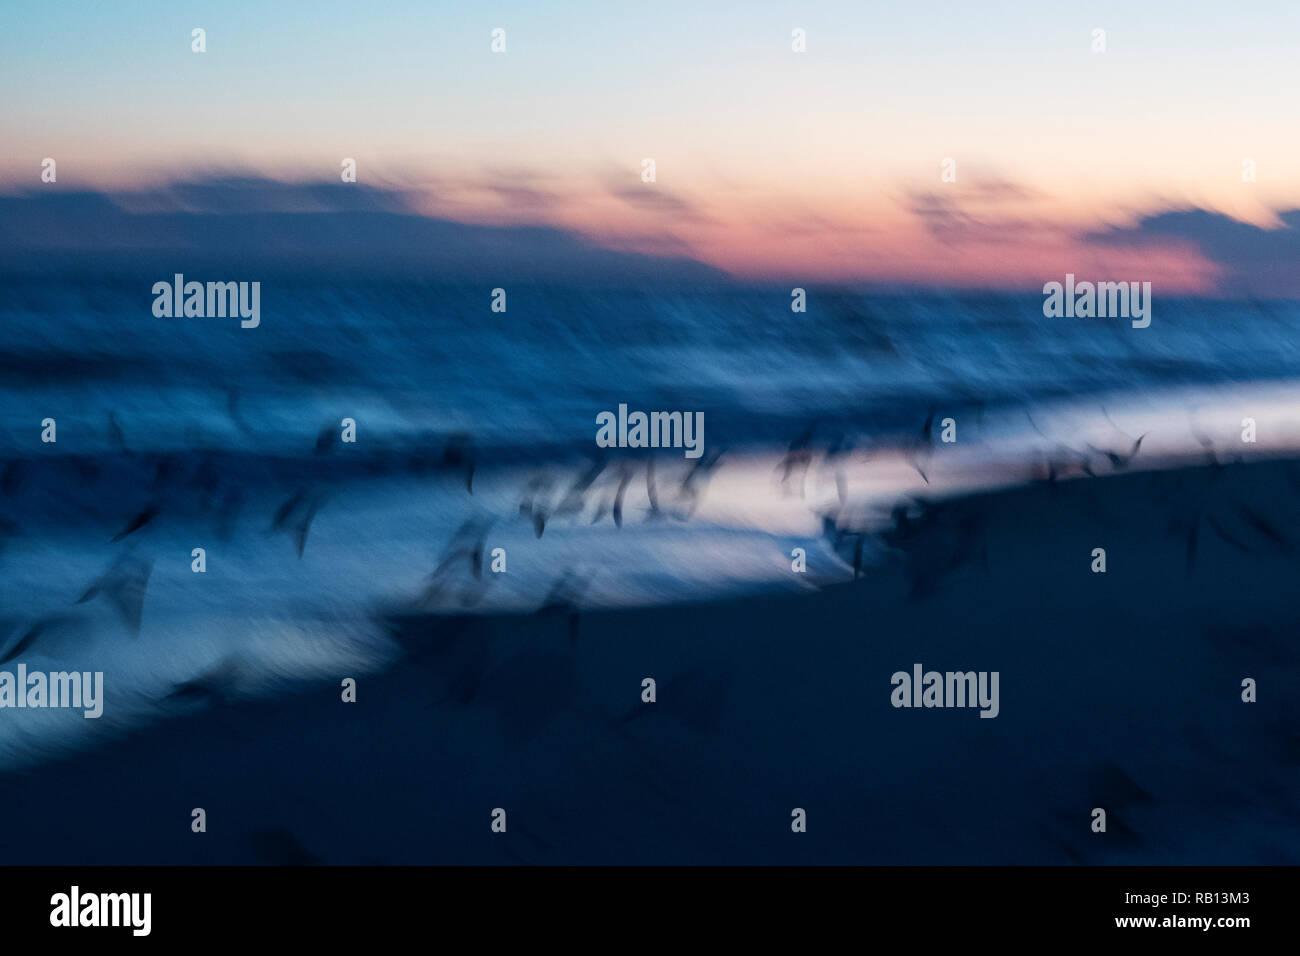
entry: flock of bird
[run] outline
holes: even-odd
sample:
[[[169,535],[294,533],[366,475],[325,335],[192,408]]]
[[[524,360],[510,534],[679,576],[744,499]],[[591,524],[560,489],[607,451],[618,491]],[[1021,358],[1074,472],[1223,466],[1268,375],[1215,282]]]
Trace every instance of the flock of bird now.
[[[867,543],[902,557],[912,577],[914,598],[931,593],[952,569],[977,559],[987,568],[988,554],[981,541],[980,509],[954,506],[949,500],[912,495],[892,504],[886,520],[867,527],[848,511],[849,491],[844,463],[870,454],[884,446],[859,446],[838,431],[821,437],[814,421],[789,444],[776,464],[772,480],[784,495],[803,495],[808,473],[815,461],[834,476],[839,507],[821,512],[822,534],[858,580],[863,574]],[[74,603],[103,602],[131,632],[139,632],[153,562],[129,546],[144,529],[164,520],[171,509],[212,512],[220,532],[228,537],[246,501],[246,490],[230,477],[219,452],[204,450],[193,455],[133,453],[116,413],[107,420],[110,446],[147,478],[147,503],[129,514],[109,540],[125,547]],[[666,488],[657,476],[654,458],[588,461],[565,478],[553,469],[537,472],[521,487],[517,514],[540,540],[551,521],[584,519],[594,525],[608,518],[620,530],[625,524],[627,495],[635,483],[643,486],[645,522],[690,521],[726,453],[713,448]],[[350,476],[401,471],[415,476],[453,476],[472,497],[479,464],[472,435],[453,433],[437,450],[349,457],[334,423],[321,427],[308,459],[287,458],[277,465],[297,485],[272,512],[265,533],[288,536],[299,558],[306,550],[313,521]],[[483,582],[490,530],[505,516],[476,516],[466,519],[451,535],[410,605],[411,613],[427,613],[445,589],[464,581]],[[1074,476],[1098,477],[1102,463],[1114,474],[1127,469],[1142,449],[1144,433],[1119,450],[1086,445],[1080,450],[1061,444],[1042,463],[1041,482],[1050,485]],[[1248,550],[1251,546],[1210,509],[1176,512],[1169,531],[1186,535],[1188,569],[1195,560],[1202,523],[1235,549]],[[586,581],[571,567],[560,572],[536,611],[567,616],[570,634],[576,637]],[[67,623],[66,615],[56,613],[21,628],[0,646],[0,664],[35,649]],[[936,410],[932,407],[914,437],[897,442],[926,484],[928,463],[937,452],[934,431]],[[0,492],[12,499],[26,480],[29,467],[56,467],[49,458],[43,462],[9,461],[0,474]],[[1290,542],[1265,515],[1245,505],[1245,526],[1278,549],[1289,550]],[[223,670],[175,691],[180,698],[194,697],[205,686],[217,697],[230,676]],[[102,466],[72,457],[69,465],[89,484]],[[22,534],[18,520],[2,518],[0,541]],[[1208,445],[1208,463],[1223,467]],[[232,399],[231,417],[241,420]],[[1029,425],[1043,434],[1029,412]]]

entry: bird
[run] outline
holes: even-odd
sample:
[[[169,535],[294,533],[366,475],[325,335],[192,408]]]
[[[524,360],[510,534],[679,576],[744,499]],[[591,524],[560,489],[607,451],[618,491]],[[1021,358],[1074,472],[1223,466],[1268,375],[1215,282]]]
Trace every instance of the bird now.
[[[621,529],[623,522],[623,502],[625,493],[632,476],[631,470],[623,466],[619,484],[615,496],[612,512],[613,519],[617,527]]]
[[[442,591],[446,580],[454,575],[456,567],[463,561],[467,560],[470,573],[474,580],[481,581],[487,529],[493,524],[492,519],[470,518],[461,524],[454,533],[440,556],[438,565],[432,573],[420,598],[421,603],[427,604],[435,600]]]
[[[1250,526],[1266,538],[1280,551],[1284,553],[1289,553],[1291,549],[1290,542],[1262,515],[1243,504],[1239,510]]]
[[[26,465],[20,460],[12,460],[6,464],[0,477],[0,491],[7,497],[13,497],[21,488],[24,483],[26,475]]]
[[[1089,443],[1088,447],[1092,452],[1105,455],[1115,470],[1121,470],[1127,467],[1132,458],[1136,456],[1147,433],[1138,437],[1127,455],[1121,455],[1113,451],[1096,448]]]
[[[13,660],[33,646],[40,637],[44,628],[42,623],[38,622],[23,635],[0,659],[0,664],[7,663]]]
[[[318,456],[322,455],[330,451],[334,447],[337,437],[336,432],[337,426],[330,422],[321,428],[314,444],[314,454]]]
[[[933,423],[936,412],[934,406],[930,406],[927,416],[922,426],[921,437],[923,443],[927,445],[932,444],[933,436]]]
[[[232,422],[245,434],[249,434],[252,430],[247,422],[243,419],[240,408],[241,394],[235,386],[228,386],[226,390],[227,404],[227,412]]]
[[[651,510],[646,516],[646,521],[662,519],[664,514],[659,505],[654,470],[654,460],[652,458],[646,460],[646,491]]]
[[[582,512],[585,503],[586,493],[605,468],[605,463],[595,462],[590,464],[572,482],[554,513],[558,516]]]
[[[109,416],[109,420],[110,440],[115,449],[121,452],[129,453],[129,449],[126,443],[123,430],[117,420],[115,412],[110,411]]]
[[[677,494],[677,501],[688,500],[690,505],[685,512],[684,517],[690,519],[698,505],[702,490],[700,483],[706,483],[717,466],[722,455],[722,451],[712,451],[695,461],[680,484]]]
[[[918,473],[926,484],[930,484],[930,479],[918,460],[919,457],[924,456],[928,459],[933,450],[933,426],[936,410],[934,406],[930,406],[927,416],[922,426],[920,438],[916,443],[916,450],[917,454],[909,458],[909,463]]]
[[[549,491],[552,481],[544,475],[535,475],[524,488],[524,496],[519,505],[519,515],[532,518],[535,536],[540,539],[543,534],[550,513],[538,500],[540,492],[544,490]]]
[[[1206,515],[1206,522],[1219,537],[1234,548],[1244,553],[1250,553],[1251,549],[1245,544],[1237,538],[1230,534],[1217,519],[1214,515]]]
[[[464,469],[465,473],[465,486],[468,493],[473,495],[473,479],[476,468],[472,437],[469,433],[461,432],[450,436],[443,452],[440,467],[447,470]]]
[[[776,466],[781,472],[780,483],[782,490],[788,490],[789,481],[796,471],[800,472],[800,495],[803,496],[804,490],[802,483],[812,459],[811,446],[817,422],[813,422],[798,436],[790,444],[785,454]]]
[[[81,626],[72,615],[48,615],[38,620],[0,657],[0,664],[13,660],[22,654],[39,646],[42,653],[51,657],[59,655],[54,653],[60,636],[69,632],[79,630]]]
[[[132,518],[125,527],[110,539],[110,543],[116,543],[148,524],[156,517],[159,512],[157,506],[151,504]]]
[[[151,561],[129,555],[123,555],[114,561],[102,576],[93,582],[75,603],[81,604],[102,596],[114,607],[127,625],[138,634],[141,625],[144,599],[152,566]]]
[[[567,614],[568,635],[571,643],[576,643],[579,636],[579,602],[590,581],[581,579],[570,569],[563,572],[549,590],[538,610],[538,614]]]
[[[295,543],[298,555],[301,559],[305,549],[305,543],[312,523],[321,503],[305,486],[297,491],[277,508],[272,520],[271,531],[285,533],[291,536]]]

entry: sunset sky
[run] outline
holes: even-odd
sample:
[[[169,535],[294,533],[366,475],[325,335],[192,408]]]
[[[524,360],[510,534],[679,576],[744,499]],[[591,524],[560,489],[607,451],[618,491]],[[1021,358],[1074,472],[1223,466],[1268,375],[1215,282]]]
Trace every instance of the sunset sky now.
[[[406,189],[419,210],[473,223],[561,225],[614,248],[689,255],[738,275],[1032,285],[1060,273],[1142,269],[1141,278],[1194,292],[1213,285],[1217,268],[1190,242],[1122,234],[1143,216],[1196,207],[1274,230],[1278,212],[1300,207],[1300,5],[1293,2],[1031,3],[585,3],[383,4],[316,2],[186,4],[141,2],[30,4],[6,8],[0,40],[0,187],[37,189],[42,157],[58,161],[58,189],[148,189],[170,180],[235,168],[288,179],[337,180],[342,157],[356,158],[361,183]],[[641,159],[656,160],[657,183],[640,182]],[[206,29],[207,53],[191,52],[192,28]],[[489,51],[495,27],[506,29],[507,52]],[[790,50],[794,28],[807,30],[807,53]],[[957,182],[939,180],[944,158],[956,160]],[[1106,30],[1106,52],[1093,53],[1093,28]],[[1095,233],[1119,226],[1117,241],[1096,243]],[[1241,181],[1246,158],[1256,164],[1257,182]]]

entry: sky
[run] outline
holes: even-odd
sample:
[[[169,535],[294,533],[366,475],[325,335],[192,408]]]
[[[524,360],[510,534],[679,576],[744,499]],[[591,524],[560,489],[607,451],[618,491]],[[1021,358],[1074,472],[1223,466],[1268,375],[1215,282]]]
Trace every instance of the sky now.
[[[757,2],[547,3],[187,2],[5,4],[0,16],[0,188],[36,188],[43,157],[57,159],[59,188],[146,189],[171,179],[235,169],[293,180],[337,180],[342,158],[355,158],[360,182],[411,191],[421,211],[473,223],[557,225],[621,250],[686,254],[737,275],[1018,285],[1067,269],[1112,271],[1140,264],[1145,278],[1192,291],[1213,287],[1217,268],[1191,238],[1145,235],[1139,223],[1167,210],[1200,209],[1271,230],[1300,202],[1300,5],[1294,2],[776,3]],[[191,30],[206,30],[206,53],[191,51]],[[505,29],[506,52],[491,52],[493,29]],[[806,53],[791,50],[794,29],[806,30]],[[640,181],[645,158],[655,160],[656,182]],[[944,159],[955,161],[956,181],[941,180]],[[1255,182],[1242,182],[1244,161],[1254,161]],[[1095,29],[1105,30],[1105,52],[1094,52]]]

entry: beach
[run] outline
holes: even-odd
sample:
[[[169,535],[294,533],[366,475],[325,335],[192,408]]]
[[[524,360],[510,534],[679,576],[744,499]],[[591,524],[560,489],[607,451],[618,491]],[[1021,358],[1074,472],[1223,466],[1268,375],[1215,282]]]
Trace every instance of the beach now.
[[[1041,483],[954,498],[886,536],[880,563],[812,590],[652,607],[580,611],[562,605],[532,614],[420,614],[405,607],[380,616],[401,655],[357,682],[356,703],[343,703],[338,678],[288,682],[251,700],[202,696],[184,713],[139,727],[88,750],[0,776],[0,797],[14,825],[0,835],[0,853],[10,863],[442,863],[1251,864],[1296,863],[1300,817],[1291,798],[1300,779],[1300,715],[1293,706],[1297,669],[1293,584],[1300,533],[1300,461],[1282,458]],[[969,709],[892,707],[890,675],[919,663],[937,670],[989,670],[1001,673],[1000,713],[990,720]],[[191,809],[206,810],[207,833],[191,832]],[[793,809],[806,810],[807,832],[791,832]],[[505,834],[489,828],[496,807],[508,813]],[[1258,682],[1258,701],[1242,701],[1244,678]],[[1107,810],[1107,830],[1093,833],[1091,811]],[[1091,571],[1095,547],[1106,549],[1106,573]],[[655,703],[641,701],[646,676],[657,682]]]

